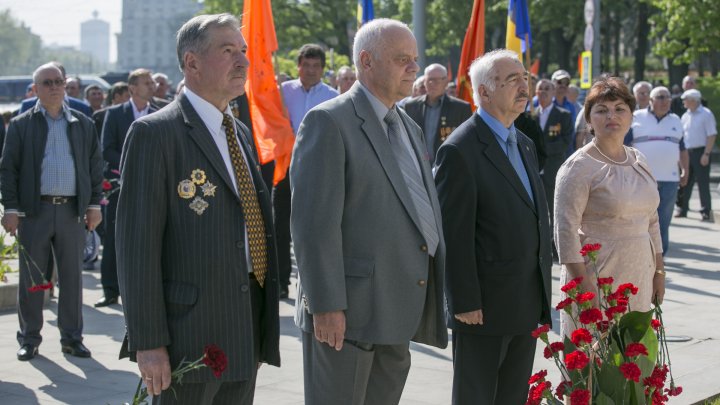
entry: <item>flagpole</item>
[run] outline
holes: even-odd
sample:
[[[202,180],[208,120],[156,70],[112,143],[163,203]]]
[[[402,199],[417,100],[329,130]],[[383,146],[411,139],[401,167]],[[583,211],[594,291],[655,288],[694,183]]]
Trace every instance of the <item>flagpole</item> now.
[[[534,97],[534,86],[532,80],[532,76],[530,72],[532,63],[530,53],[530,46],[529,33],[525,33],[526,58],[526,70],[528,71],[529,93],[530,102],[532,102],[532,98]]]

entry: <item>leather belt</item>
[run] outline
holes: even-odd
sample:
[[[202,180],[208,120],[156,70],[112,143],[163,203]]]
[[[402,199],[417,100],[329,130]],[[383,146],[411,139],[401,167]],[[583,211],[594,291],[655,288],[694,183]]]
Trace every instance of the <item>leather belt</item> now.
[[[54,205],[58,205],[75,202],[77,197],[73,196],[55,196],[41,195],[40,197],[41,201],[49,202],[50,203]]]

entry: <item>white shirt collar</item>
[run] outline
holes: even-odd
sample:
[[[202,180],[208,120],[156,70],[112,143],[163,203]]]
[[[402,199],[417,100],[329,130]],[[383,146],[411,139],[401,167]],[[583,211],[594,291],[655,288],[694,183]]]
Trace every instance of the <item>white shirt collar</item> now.
[[[148,102],[144,108],[142,110],[138,109],[137,105],[136,105],[131,97],[129,101],[130,101],[135,119],[137,119],[146,115],[149,113],[150,103]]]
[[[185,86],[183,90],[186,96],[194,108],[209,131],[214,135],[222,130],[223,113],[210,103],[192,91],[189,87]],[[227,105],[224,112],[232,117],[232,113],[229,105]]]

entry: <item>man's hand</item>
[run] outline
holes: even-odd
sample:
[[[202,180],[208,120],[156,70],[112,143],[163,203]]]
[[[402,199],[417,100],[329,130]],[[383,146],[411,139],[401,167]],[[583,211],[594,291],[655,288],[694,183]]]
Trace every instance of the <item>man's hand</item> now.
[[[339,351],[341,350],[344,340],[344,335],[346,328],[346,319],[344,311],[335,311],[331,312],[319,313],[313,315],[314,329],[316,338],[320,343],[325,343]]]
[[[15,236],[18,227],[19,221],[19,216],[15,213],[6,213],[2,218],[1,223],[6,232],[8,232],[11,236]]]
[[[154,349],[137,351],[137,363],[143,380],[147,387],[148,393],[154,396],[158,396],[164,390],[169,389],[171,382],[171,371],[167,349],[164,347]]]
[[[455,317],[458,320],[463,323],[471,325],[483,325],[483,314],[481,309],[473,311],[464,313],[456,314]]]
[[[683,170],[681,175],[679,185],[683,187],[687,186],[689,175],[688,171],[684,170]]]
[[[708,165],[710,161],[709,156],[705,154],[703,154],[700,159],[700,165],[704,167],[704,166],[708,166]]]
[[[86,209],[85,221],[88,231],[92,231],[101,223],[102,219],[102,215],[100,210],[96,209]]]

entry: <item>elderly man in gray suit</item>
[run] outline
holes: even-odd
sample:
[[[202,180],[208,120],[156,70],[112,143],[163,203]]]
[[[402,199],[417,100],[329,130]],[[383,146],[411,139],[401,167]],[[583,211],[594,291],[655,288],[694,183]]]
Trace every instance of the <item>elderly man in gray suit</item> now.
[[[439,206],[421,129],[395,103],[409,95],[418,68],[416,40],[407,26],[395,20],[377,19],[363,26],[355,37],[353,55],[358,71],[358,82],[346,93],[311,110],[300,125],[291,166],[292,207],[291,228],[299,270],[298,299],[296,305],[296,322],[302,330],[305,396],[305,404],[398,404],[410,366],[409,340],[443,348],[448,344],[443,309],[443,280],[445,252]]]
[[[196,16],[178,30],[178,55],[185,79],[185,89],[175,101],[155,114],[143,117],[132,124],[124,144],[121,163],[122,184],[119,198],[116,228],[118,272],[127,326],[127,350],[136,354],[139,370],[156,404],[252,404],[259,362],[279,365],[278,274],[269,195],[246,137],[247,128],[232,117],[229,101],[241,94],[247,75],[246,43],[240,31],[238,19],[228,14]],[[225,352],[228,362],[226,371],[217,380],[209,369],[202,368],[186,373],[181,384],[173,384],[174,391],[164,391],[171,386],[171,372],[183,359],[192,360],[200,358],[207,344],[216,344]]]

